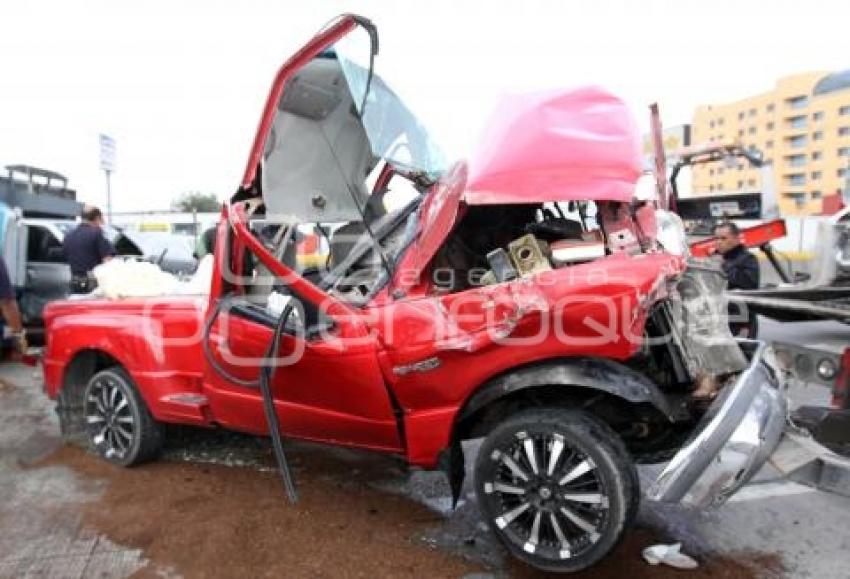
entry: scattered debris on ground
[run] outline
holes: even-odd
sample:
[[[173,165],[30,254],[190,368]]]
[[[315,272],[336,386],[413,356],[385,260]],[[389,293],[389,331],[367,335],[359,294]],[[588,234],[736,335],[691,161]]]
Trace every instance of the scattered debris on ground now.
[[[625,577],[632,579],[778,579],[785,576],[783,568],[778,556],[749,553],[743,553],[711,558],[707,556],[699,562],[699,569],[685,570],[662,566],[649,566],[642,557],[643,549],[664,540],[654,530],[637,528],[626,534],[620,545],[598,565],[584,572],[569,576],[572,579],[621,579]],[[518,564],[512,564],[509,573],[513,579],[538,579],[544,576]]]
[[[671,544],[658,544],[647,547],[643,550],[642,554],[645,560],[651,565],[658,565],[662,564],[681,569],[696,569],[698,565],[697,561],[688,555],[681,552],[682,543],[675,543]]]

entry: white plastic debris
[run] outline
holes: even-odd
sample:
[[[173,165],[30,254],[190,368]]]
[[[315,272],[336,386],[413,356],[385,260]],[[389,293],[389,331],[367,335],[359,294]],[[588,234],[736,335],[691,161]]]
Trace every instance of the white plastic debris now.
[[[118,259],[113,259],[94,268],[93,273],[97,281],[101,295],[112,299],[130,297],[146,297],[179,294],[179,283],[175,276],[163,271],[156,265],[148,262],[132,261],[125,261]]]
[[[99,285],[91,294],[83,295],[71,294],[70,299],[84,299],[94,297],[105,297],[111,299],[184,295],[207,295],[210,289],[213,267],[213,257],[209,255],[201,259],[194,275],[188,280],[184,281],[169,273],[164,271],[158,266],[149,262],[117,259],[111,260],[94,268],[93,273]]]
[[[682,543],[668,544],[670,545],[661,544],[653,545],[644,549],[642,553],[645,560],[651,565],[664,564],[679,569],[694,569],[698,567],[698,562],[691,557],[681,552]]]

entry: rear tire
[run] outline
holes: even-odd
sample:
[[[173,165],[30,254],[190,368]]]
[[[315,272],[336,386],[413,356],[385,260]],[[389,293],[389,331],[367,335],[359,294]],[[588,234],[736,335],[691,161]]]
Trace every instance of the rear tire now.
[[[164,430],[163,425],[155,421],[129,375],[124,369],[116,366],[97,373],[90,379],[86,387],[83,400],[85,429],[89,448],[96,454],[115,464],[127,467],[155,459],[160,453],[164,438]]]
[[[485,440],[480,449],[475,468],[475,487],[481,511],[491,529],[512,554],[529,565],[549,572],[577,572],[596,564],[616,546],[635,515],[640,496],[636,470],[620,438],[607,426],[586,412],[562,409],[530,409],[517,414],[498,425]]]

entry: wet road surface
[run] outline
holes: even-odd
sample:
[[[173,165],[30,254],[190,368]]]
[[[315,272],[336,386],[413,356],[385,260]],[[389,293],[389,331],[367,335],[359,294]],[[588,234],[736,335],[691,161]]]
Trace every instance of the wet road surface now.
[[[491,536],[478,514],[468,481],[458,510],[450,509],[449,489],[441,474],[410,470],[398,458],[287,441],[302,499],[295,507],[287,502],[266,440],[232,433],[171,429],[167,451],[159,462],[127,470],[111,466],[77,448],[62,446],[52,405],[41,392],[40,380],[29,367],[5,364],[0,375],[0,577],[409,577],[539,577],[543,576],[512,561]],[[848,556],[847,534],[828,530],[834,522],[845,529],[850,500],[779,483],[777,488],[763,489],[719,512],[696,512],[644,503],[635,528],[606,562],[579,577],[610,578],[687,577],[847,577],[834,562]],[[639,552],[651,543],[682,539],[685,551],[696,556],[701,568],[686,572],[646,565]],[[650,468],[641,471],[646,483],[656,469]],[[466,449],[470,465],[475,444]]]

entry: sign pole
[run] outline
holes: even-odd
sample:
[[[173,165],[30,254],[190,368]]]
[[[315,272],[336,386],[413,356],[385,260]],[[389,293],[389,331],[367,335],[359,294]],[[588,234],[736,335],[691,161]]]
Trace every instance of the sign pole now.
[[[112,219],[111,186],[111,174],[115,168],[116,147],[115,140],[111,137],[104,134],[99,134],[100,150],[100,168],[104,171],[106,179],[107,205],[107,220],[111,225]]]
[[[107,221],[110,225],[112,222],[112,215],[111,192],[111,186],[110,179],[111,171],[107,169],[105,172],[106,179],[107,201]]]

